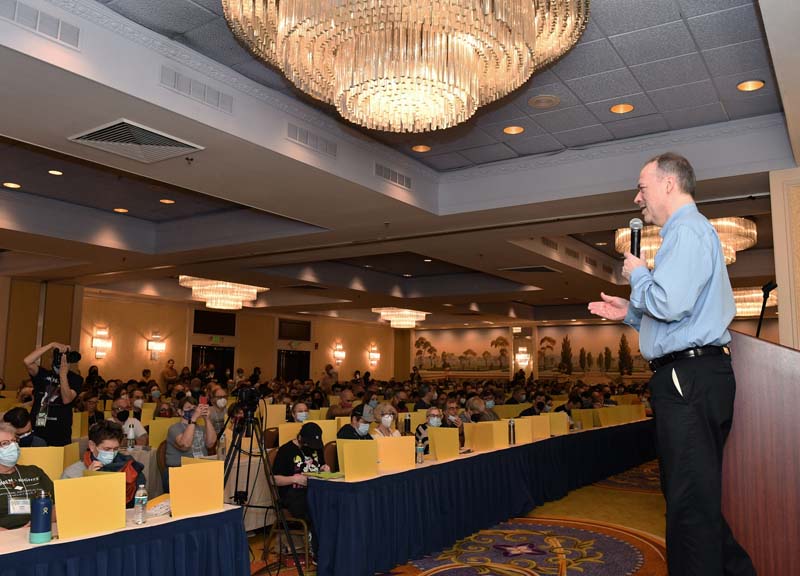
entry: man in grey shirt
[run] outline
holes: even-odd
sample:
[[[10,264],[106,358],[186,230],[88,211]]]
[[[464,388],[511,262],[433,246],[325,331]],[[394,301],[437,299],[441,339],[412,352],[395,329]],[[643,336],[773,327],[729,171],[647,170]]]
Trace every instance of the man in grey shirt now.
[[[192,396],[187,396],[181,402],[181,411],[182,421],[172,425],[169,429],[167,434],[166,459],[167,468],[164,472],[164,482],[165,492],[168,492],[168,468],[181,466],[181,457],[197,458],[207,456],[208,449],[215,445],[217,438],[209,413],[209,408],[207,404],[199,404]],[[196,422],[200,418],[204,418],[204,426],[198,426]]]

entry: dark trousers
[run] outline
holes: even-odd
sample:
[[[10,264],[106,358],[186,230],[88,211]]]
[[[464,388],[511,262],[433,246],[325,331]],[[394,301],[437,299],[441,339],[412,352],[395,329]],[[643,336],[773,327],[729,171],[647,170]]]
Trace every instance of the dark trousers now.
[[[290,489],[281,498],[282,506],[295,518],[300,519],[305,521],[311,534],[311,543],[312,553],[317,557],[318,547],[318,539],[308,509],[306,489]]]
[[[682,359],[658,369],[651,380],[652,405],[655,415],[662,488],[667,503],[666,535],[669,576],[725,576],[756,575],[748,554],[735,540],[721,511],[723,448],[732,424],[735,389],[735,380],[729,356],[716,356]],[[682,396],[673,379],[673,369],[682,392]]]

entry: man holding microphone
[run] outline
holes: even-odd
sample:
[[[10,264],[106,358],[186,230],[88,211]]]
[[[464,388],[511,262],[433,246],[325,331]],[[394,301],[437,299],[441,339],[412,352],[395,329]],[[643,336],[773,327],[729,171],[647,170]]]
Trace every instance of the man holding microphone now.
[[[734,538],[721,510],[723,448],[732,424],[735,384],[729,351],[730,336],[727,327],[735,315],[735,304],[719,238],[709,221],[699,213],[694,201],[695,179],[693,168],[685,158],[668,152],[649,160],[641,170],[635,200],[646,223],[661,226],[662,244],[656,256],[654,270],[649,272],[645,260],[627,251],[622,274],[631,284],[630,300],[601,294],[602,301],[589,303],[589,312],[608,319],[624,322],[640,331],[640,349],[654,373],[650,382],[663,490],[667,505],[666,541],[670,576],[736,576],[757,574],[748,555]]]

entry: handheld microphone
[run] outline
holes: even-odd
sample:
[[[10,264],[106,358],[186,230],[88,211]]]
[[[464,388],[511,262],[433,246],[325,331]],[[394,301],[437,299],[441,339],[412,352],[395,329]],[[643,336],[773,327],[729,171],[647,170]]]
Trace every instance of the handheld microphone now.
[[[640,258],[641,231],[643,227],[643,223],[641,219],[637,218],[630,219],[629,225],[631,232],[631,253],[638,258]]]

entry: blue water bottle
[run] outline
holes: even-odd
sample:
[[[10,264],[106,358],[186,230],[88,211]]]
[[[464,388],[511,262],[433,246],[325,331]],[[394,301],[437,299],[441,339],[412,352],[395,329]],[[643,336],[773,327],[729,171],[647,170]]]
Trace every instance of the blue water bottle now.
[[[52,499],[49,493],[43,490],[37,490],[31,500],[31,525],[30,529],[29,542],[33,544],[39,544],[51,541],[52,537],[51,527],[52,523],[52,512],[53,506]]]

